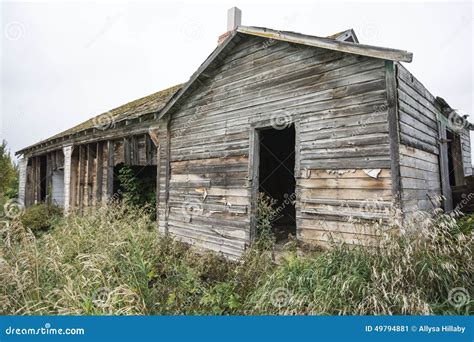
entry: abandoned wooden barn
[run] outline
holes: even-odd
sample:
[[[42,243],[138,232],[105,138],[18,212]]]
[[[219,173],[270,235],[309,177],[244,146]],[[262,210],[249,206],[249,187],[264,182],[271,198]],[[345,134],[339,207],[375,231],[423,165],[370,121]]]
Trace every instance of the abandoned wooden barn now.
[[[369,226],[372,220],[390,220],[388,208],[395,204],[406,215],[419,210],[426,211],[441,206],[448,210],[454,209],[453,196],[463,191],[467,177],[472,175],[470,137],[471,125],[442,99],[434,96],[400,63],[413,60],[410,52],[359,44],[354,31],[350,30],[325,38],[263,28],[240,26],[240,10],[234,8],[229,11],[228,32],[220,37],[218,46],[186,83],[159,92],[122,106],[20,151],[20,197],[27,206],[44,201],[54,202],[68,210],[107,203],[117,190],[117,169],[124,165],[133,166],[156,179],[157,225],[161,231],[198,246],[221,252],[232,258],[239,257],[255,236],[257,199],[261,191],[278,201],[278,216],[273,220],[278,238],[285,239],[291,232],[300,242],[325,244],[331,237],[349,243],[366,243],[374,233]]]

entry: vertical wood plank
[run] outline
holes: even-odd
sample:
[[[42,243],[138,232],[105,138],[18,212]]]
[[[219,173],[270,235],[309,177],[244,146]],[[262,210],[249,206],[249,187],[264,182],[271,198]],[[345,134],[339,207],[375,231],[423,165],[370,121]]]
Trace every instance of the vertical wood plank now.
[[[48,153],[46,156],[46,199],[45,199],[48,204],[52,203],[52,185],[53,165],[53,157],[55,153],[54,152],[52,153]]]
[[[72,202],[74,205],[74,198],[75,194],[74,189],[74,185],[76,180],[75,177],[75,171],[76,163],[72,158],[73,146],[63,146],[64,162],[64,206],[64,210],[66,214],[69,210]]]
[[[87,200],[87,205],[90,206],[92,205],[93,197],[93,185],[94,155],[93,156],[94,149],[94,145],[88,143],[87,148]]]
[[[85,162],[85,149],[84,145],[80,145],[79,148],[78,174],[78,201],[77,205],[80,211],[82,212],[84,204],[84,188],[85,168],[84,166]]]
[[[441,178],[442,194],[444,198],[443,205],[445,211],[452,211],[453,209],[452,193],[451,188],[449,181],[449,176],[448,153],[448,146],[446,129],[446,125],[439,121],[438,122],[439,146],[440,153],[439,154],[440,168]]]
[[[151,154],[153,153],[152,151],[155,147],[155,146],[151,140],[149,134],[145,134],[145,159],[146,165],[151,165],[152,163],[152,159],[153,155]]]
[[[169,213],[170,210],[169,197],[170,180],[171,174],[171,162],[170,164],[171,156],[171,121],[168,116],[167,120],[166,141],[166,159],[165,188],[165,204],[164,231],[166,235],[168,233]]]
[[[103,171],[104,166],[103,155],[103,150],[104,146],[103,142],[98,142],[97,144],[96,157],[97,162],[96,163],[96,192],[95,196],[96,200],[96,205],[100,205],[102,198],[102,193]]]
[[[41,176],[41,157],[36,157],[35,177],[36,179],[36,202],[39,203],[41,202],[41,185],[42,181]]]
[[[400,166],[400,161],[399,146],[400,142],[399,133],[398,101],[397,92],[397,87],[396,64],[392,61],[385,61],[386,90],[387,94],[388,116],[389,129],[390,147],[391,168],[392,188],[392,193],[396,206],[401,206],[401,189]]]
[[[250,146],[249,161],[251,168],[249,175],[251,182],[251,193],[249,217],[250,221],[250,241],[253,241],[256,237],[256,223],[257,206],[259,191],[259,170],[260,142],[260,137],[258,129],[252,128],[250,135]]]
[[[126,138],[123,139],[124,149],[124,164],[127,165],[131,165],[131,152],[130,139],[126,137]]]
[[[130,136],[130,141],[131,147],[130,145],[131,153],[131,165],[139,165],[139,153],[138,140],[136,136],[132,136],[131,138]]]
[[[113,195],[114,172],[114,142],[108,139],[107,144],[107,151],[108,157],[107,168],[108,166],[107,175],[107,199],[110,200],[112,199]]]

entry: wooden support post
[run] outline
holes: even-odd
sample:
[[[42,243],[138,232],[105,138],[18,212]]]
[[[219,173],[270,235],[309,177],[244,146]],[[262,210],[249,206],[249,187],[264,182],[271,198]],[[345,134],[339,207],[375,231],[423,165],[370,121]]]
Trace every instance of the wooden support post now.
[[[18,166],[19,172],[19,192],[18,197],[21,203],[25,205],[27,205],[26,199],[27,179],[27,170],[28,158],[27,156],[23,156],[20,160],[19,158]]]
[[[84,203],[84,189],[85,167],[85,149],[84,145],[80,145],[79,148],[79,152],[78,173],[78,201],[77,205],[79,208],[82,213],[82,211]]]
[[[390,147],[392,190],[392,195],[395,200],[395,206],[401,206],[401,187],[400,164],[399,144],[400,146],[399,130],[398,105],[397,87],[396,64],[392,61],[385,61],[386,87],[387,94],[388,116]]]
[[[443,203],[443,207],[446,212],[452,211],[453,209],[452,193],[451,188],[449,181],[449,175],[448,152],[448,145],[446,129],[446,125],[439,121],[438,122],[439,148],[439,155],[441,179],[442,193],[444,199]]]
[[[53,169],[54,157],[53,159],[54,153],[48,153],[46,156],[46,197],[45,201],[49,204],[52,203],[52,179],[53,173],[54,167]]]
[[[96,205],[100,205],[101,204],[102,196],[102,192],[103,172],[104,166],[103,153],[104,143],[102,142],[98,142],[97,145],[96,158],[97,156],[96,169],[96,192],[95,196],[96,200]]]
[[[131,154],[130,139],[126,137],[123,139],[124,149],[124,165],[131,165]]]
[[[166,126],[166,160],[165,189],[165,202],[164,233],[167,234],[168,232],[169,213],[170,209],[169,198],[170,180],[171,176],[171,165],[170,161],[171,151],[171,121],[168,115]]]
[[[71,196],[71,184],[73,184],[72,177],[73,177],[72,172],[72,151],[74,147],[70,146],[63,147],[64,159],[64,212],[66,213],[70,210]]]
[[[112,200],[113,195],[114,183],[114,142],[108,139],[107,144],[108,164],[107,177],[107,198],[108,200]]]
[[[250,225],[249,239],[251,241],[255,240],[256,236],[256,227],[257,223],[256,219],[257,211],[257,206],[259,191],[259,173],[260,137],[258,129],[253,127],[250,133],[249,142],[250,149],[249,156],[249,172],[248,177],[251,183],[251,199],[249,215]]]
[[[36,192],[35,201],[36,203],[40,203],[41,201],[41,157],[35,157],[35,186]]]
[[[145,144],[145,161],[146,165],[152,165],[153,153],[154,148],[155,150],[155,146],[152,141],[149,135],[150,134],[145,134],[144,138]]]
[[[92,144],[88,144],[87,147],[87,181],[86,179],[87,187],[87,206],[91,206],[93,202],[93,181],[94,159],[94,147]]]
[[[139,154],[138,141],[135,135],[130,138],[131,146],[130,145],[131,150],[131,165],[139,165]]]

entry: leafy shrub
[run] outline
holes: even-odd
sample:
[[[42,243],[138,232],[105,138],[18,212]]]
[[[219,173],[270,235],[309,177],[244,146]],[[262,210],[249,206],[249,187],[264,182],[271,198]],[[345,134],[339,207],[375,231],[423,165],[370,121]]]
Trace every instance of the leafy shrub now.
[[[137,206],[147,206],[148,210],[152,215],[153,220],[156,215],[156,189],[155,185],[156,177],[143,173],[139,178],[137,173],[141,173],[141,168],[134,167],[125,165],[120,168],[118,175],[120,186],[122,190],[123,199],[130,205]]]
[[[50,229],[62,214],[63,213],[62,208],[51,204],[39,203],[41,204],[36,204],[26,209],[26,210],[21,217],[21,221],[23,225],[27,228],[31,229],[35,234],[39,234],[46,231]]]

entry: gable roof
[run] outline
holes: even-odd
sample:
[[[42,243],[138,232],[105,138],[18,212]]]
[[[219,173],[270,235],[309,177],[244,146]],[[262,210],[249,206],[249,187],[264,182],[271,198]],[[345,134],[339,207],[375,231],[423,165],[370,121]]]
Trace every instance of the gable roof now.
[[[355,43],[359,43],[359,41],[353,29],[347,29],[349,30],[342,31],[332,35],[325,37],[327,38],[343,41]]]
[[[16,152],[16,155],[38,148],[47,143],[53,143],[79,133],[94,129],[98,124],[111,122],[115,124],[119,122],[152,113],[158,113],[158,118],[162,117],[173,107],[175,103],[191,89],[195,87],[194,82],[200,77],[206,77],[204,71],[217,62],[222,52],[229,50],[239,42],[244,36],[255,36],[280,41],[354,54],[395,61],[412,62],[412,53],[400,50],[360,44],[354,31],[351,29],[337,33],[328,37],[318,37],[287,31],[280,31],[259,27],[238,26],[235,30],[226,33],[227,37],[211,54],[192,76],[187,83],[174,86],[133,101],[92,118],[78,125]]]
[[[73,127],[16,152],[16,155],[21,154],[44,143],[63,138],[67,136],[95,128],[99,125],[111,125],[127,119],[128,120],[136,118],[151,113],[158,112],[164,107],[167,102],[180,88],[183,84],[179,84],[174,86],[135,100],[96,116]]]
[[[282,41],[331,50],[389,60],[411,62],[412,58],[412,53],[400,50],[367,45],[336,40],[341,34],[348,33],[349,30],[333,35],[337,38],[327,38],[306,35],[298,33],[286,31],[278,31],[266,28],[239,26],[233,31],[231,31],[227,37],[211,54],[176,94],[165,106],[161,111],[158,118],[162,117],[191,89],[195,87],[194,83],[200,77],[206,77],[205,70],[210,68],[222,59],[220,55],[231,48],[236,45],[242,36],[255,36],[273,40]]]

